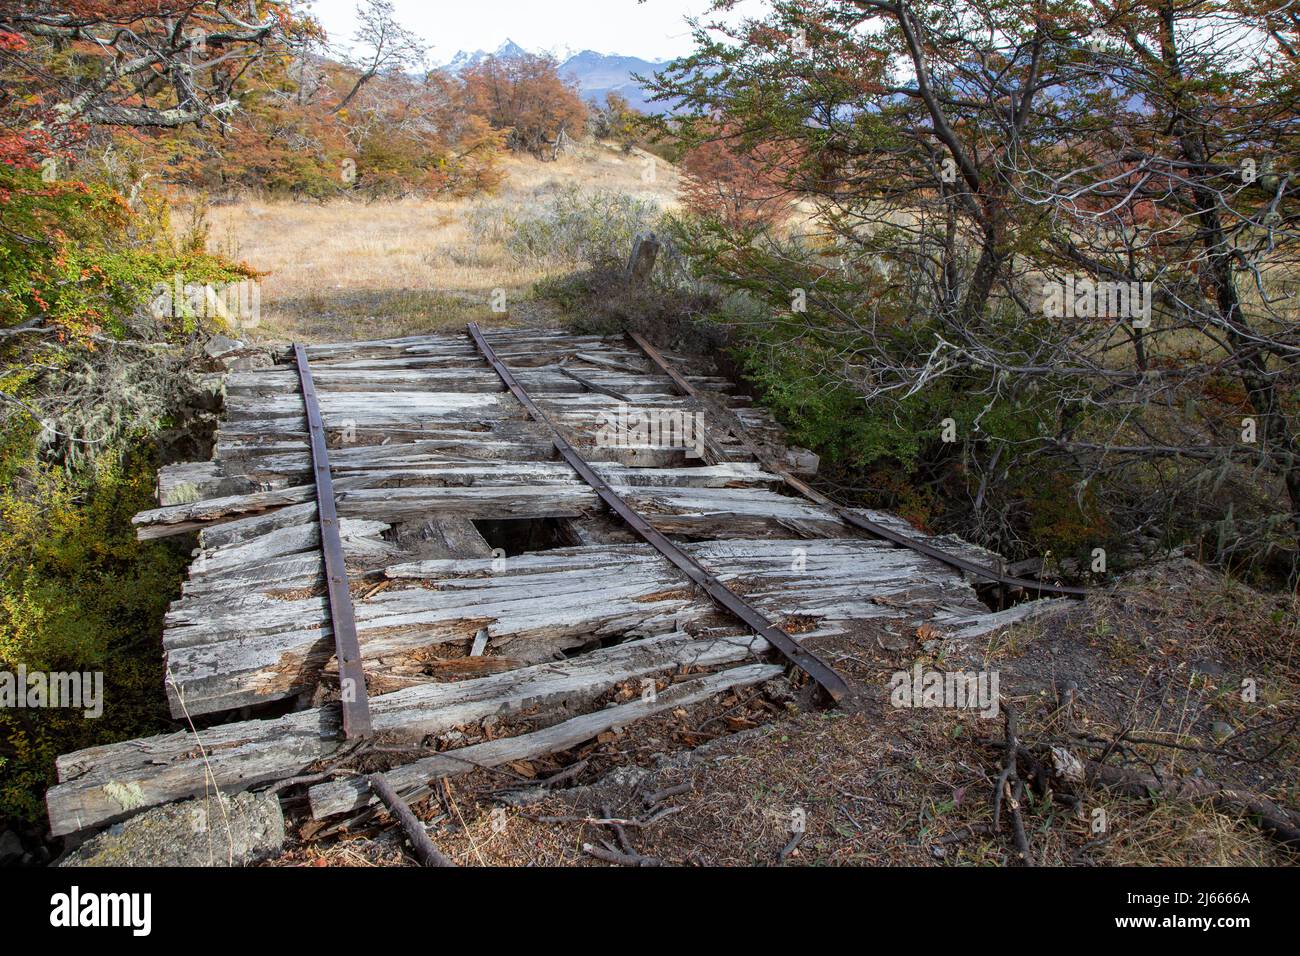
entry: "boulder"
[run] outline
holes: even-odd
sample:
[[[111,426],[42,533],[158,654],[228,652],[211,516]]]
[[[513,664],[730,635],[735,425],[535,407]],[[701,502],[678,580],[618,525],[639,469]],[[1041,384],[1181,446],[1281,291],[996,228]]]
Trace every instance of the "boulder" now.
[[[60,866],[164,866],[207,867],[242,866],[278,854],[285,839],[284,819],[278,797],[273,793],[247,793],[213,796],[183,801],[147,810],[94,836],[62,860]]]

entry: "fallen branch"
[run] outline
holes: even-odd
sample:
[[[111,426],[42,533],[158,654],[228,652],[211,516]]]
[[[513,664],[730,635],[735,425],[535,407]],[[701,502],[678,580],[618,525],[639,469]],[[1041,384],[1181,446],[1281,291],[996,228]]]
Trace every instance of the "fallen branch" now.
[[[693,788],[693,781],[686,782],[663,789],[643,796],[643,802],[646,807],[654,807],[670,797],[690,792]]]
[[[621,852],[608,846],[597,846],[590,844],[583,844],[582,851],[588,855],[606,862],[619,865],[639,867],[658,866],[662,865],[661,861],[656,858]]]
[[[1087,782],[1143,799],[1154,797],[1166,800],[1189,803],[1210,800],[1218,809],[1243,813],[1257,818],[1261,828],[1279,842],[1293,849],[1300,850],[1300,821],[1295,814],[1259,794],[1227,787],[1212,780],[1200,778],[1168,778],[1162,781],[1152,775],[1125,768],[1089,761],[1087,767]]]
[[[1019,855],[1027,867],[1035,865],[1029,845],[1020,806],[1025,794],[1024,784],[1019,776],[1017,767],[1020,748],[1016,715],[1013,707],[1003,701],[1005,720],[1004,767],[995,785],[993,827],[996,832],[1005,795],[1013,832]]]
[[[416,817],[382,774],[371,774],[366,778],[371,788],[402,827],[422,864],[427,867],[454,867],[457,865],[447,857],[433,844],[420,820]]]

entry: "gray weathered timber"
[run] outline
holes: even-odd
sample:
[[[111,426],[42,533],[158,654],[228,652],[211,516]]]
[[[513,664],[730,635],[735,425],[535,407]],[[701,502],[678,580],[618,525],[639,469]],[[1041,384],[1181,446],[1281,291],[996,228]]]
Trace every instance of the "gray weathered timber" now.
[[[576,483],[512,484],[465,487],[416,486],[389,488],[344,488],[337,493],[338,512],[345,517],[376,519],[390,523],[421,518],[430,514],[457,515],[473,519],[548,518],[579,518],[600,510],[599,496],[587,486]],[[815,507],[762,489],[666,487],[615,485],[654,525],[698,535],[704,534],[753,533],[747,529],[778,526],[785,522],[805,524],[819,534],[834,534],[843,524]],[[295,522],[302,513],[283,507],[306,492],[290,489],[279,494],[278,504],[264,508],[245,499],[205,503],[208,522],[226,522],[233,517],[260,519],[240,528],[245,531],[277,528]],[[138,525],[137,533],[142,539],[162,537],[204,528],[205,521],[182,517],[197,510],[194,506],[182,506],[156,523]],[[221,525],[208,524],[204,533],[220,530]],[[150,513],[148,521],[158,520]]]
[[[574,718],[546,729],[514,737],[504,738],[446,752],[396,768],[386,774],[391,785],[407,799],[416,799],[425,794],[431,781],[485,767],[495,767],[506,763],[576,746],[606,731],[664,711],[699,702],[731,688],[749,686],[774,678],[783,672],[781,666],[755,663],[732,668],[674,685],[651,698],[600,710]],[[363,808],[375,800],[368,787],[353,780],[343,780],[311,787],[308,793],[313,817],[319,818]]]
[[[533,496],[574,502],[562,512],[567,516],[583,509],[582,500],[594,503],[589,489],[575,478],[568,467],[556,462],[522,462],[500,465],[472,462],[438,467],[408,467],[344,471],[334,485],[341,514],[390,520],[411,516],[411,506],[425,513],[435,510],[444,513],[464,512],[471,517],[500,517],[520,512],[513,502]],[[259,514],[315,499],[314,485],[303,485],[182,503],[142,512],[132,518],[141,540],[191,531],[210,523],[250,514]],[[653,487],[691,489],[763,487],[775,484],[777,479],[750,462],[691,468],[645,468],[606,463],[594,463],[611,483],[628,489]],[[676,501],[708,503],[709,496],[675,496],[665,507],[674,509]],[[780,511],[768,509],[757,513],[781,516]],[[399,503],[403,498],[414,504],[402,510]],[[742,505],[755,514],[753,504]],[[548,486],[563,486],[559,491]]]
[[[338,709],[332,705],[268,720],[250,720],[208,728],[196,734],[186,731],[87,749],[57,758],[58,785],[46,794],[52,831],[57,836],[104,824],[134,810],[202,793],[213,786],[229,793],[300,773],[337,752],[341,746]],[[475,723],[488,716],[527,712],[537,718],[573,711],[618,683],[687,666],[704,668],[730,664],[764,653],[767,645],[758,638],[738,637],[699,640],[677,632],[596,651],[561,663],[554,662],[472,680],[425,684],[370,699],[375,732],[419,738]]]

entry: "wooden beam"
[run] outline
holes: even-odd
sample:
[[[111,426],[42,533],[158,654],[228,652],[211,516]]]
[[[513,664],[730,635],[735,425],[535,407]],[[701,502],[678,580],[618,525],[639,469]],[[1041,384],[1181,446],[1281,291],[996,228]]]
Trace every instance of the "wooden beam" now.
[[[574,747],[614,727],[619,727],[664,711],[697,703],[729,689],[762,683],[783,673],[781,666],[756,663],[733,668],[673,685],[649,699],[602,709],[536,732],[491,741],[443,753],[388,771],[386,775],[393,787],[408,800],[416,800],[427,794],[432,781]],[[350,778],[309,788],[308,797],[313,817],[318,819],[335,814],[360,810],[373,803],[376,799],[365,782]]]

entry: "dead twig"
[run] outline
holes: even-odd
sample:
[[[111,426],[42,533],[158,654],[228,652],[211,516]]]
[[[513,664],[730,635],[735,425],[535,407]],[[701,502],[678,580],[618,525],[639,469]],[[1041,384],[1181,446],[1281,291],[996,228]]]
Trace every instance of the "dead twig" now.
[[[1018,774],[1017,763],[1020,746],[1015,708],[1003,701],[1005,720],[1004,767],[995,784],[993,829],[998,827],[1004,796],[1007,803],[1013,834],[1020,857],[1026,866],[1036,866],[1030,849],[1021,811],[1021,806],[1025,793],[1024,784]]]
[[[643,796],[643,802],[646,807],[653,807],[671,797],[693,791],[693,781],[687,781],[681,784],[675,785]]]
[[[1087,769],[1089,782],[1142,799],[1157,798],[1182,802],[1211,801],[1217,808],[1254,817],[1262,830],[1279,842],[1293,849],[1300,849],[1300,816],[1256,793],[1227,787],[1209,779],[1185,778],[1158,779],[1154,776],[1130,769],[1090,762]]]
[[[627,853],[616,850],[610,845],[598,846],[590,844],[583,844],[582,851],[588,855],[606,862],[618,865],[640,867],[661,866],[662,862],[655,858],[632,853]]]
[[[454,867],[457,865],[443,854],[433,843],[423,825],[393,788],[382,774],[371,774],[367,778],[370,787],[396,820],[400,823],[422,864],[427,867]]]
[[[606,804],[602,806],[602,812],[608,820],[607,826],[613,831],[618,842],[623,851],[630,855],[636,855],[636,852],[630,843],[625,829],[622,823],[614,819],[610,805]]]

